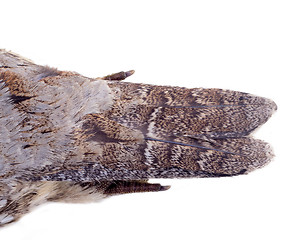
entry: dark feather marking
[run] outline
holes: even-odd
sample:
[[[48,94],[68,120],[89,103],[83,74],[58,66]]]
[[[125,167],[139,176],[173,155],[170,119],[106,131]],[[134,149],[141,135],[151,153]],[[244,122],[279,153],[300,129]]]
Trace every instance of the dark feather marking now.
[[[142,192],[146,192],[163,191],[169,189],[169,186],[163,186],[159,184],[155,184],[149,183],[142,181],[113,181],[108,187],[105,191],[106,194],[118,194],[131,193]]]
[[[41,66],[41,69],[40,67],[39,72],[36,78],[36,80],[40,80],[47,77],[51,77],[60,75],[60,73],[56,68],[52,68],[47,66]]]
[[[208,105],[192,106],[172,106],[160,105],[161,107],[174,108],[183,108],[181,109],[186,108],[221,108],[230,107],[234,107],[247,106],[252,105],[256,106],[255,105],[259,106],[262,104],[233,104],[235,105],[229,104],[223,104],[219,105]]]
[[[87,136],[92,136],[86,141],[94,141],[102,143],[118,142],[118,140],[116,139],[111,138],[104,132],[101,129],[97,124],[93,124],[89,125],[89,123],[85,123],[83,126],[83,129],[87,132],[85,133],[89,135]]]
[[[123,71],[109,75],[106,76],[101,78],[101,79],[105,80],[116,81],[120,81],[125,79],[130,76],[134,73],[134,70],[132,70],[125,72]]]
[[[31,99],[31,97],[27,96],[20,96],[13,94],[12,93],[10,97],[11,99],[14,104],[18,104],[29,99]]]
[[[27,144],[23,146],[23,150],[24,149],[31,147],[33,145]]]
[[[205,150],[209,150],[218,151],[223,153],[237,155],[244,156],[246,155],[231,152],[222,150],[220,149],[210,148],[197,145],[188,144],[179,142],[166,140],[158,139],[147,137],[146,137],[143,139],[150,141],[155,141],[167,143],[173,144],[177,145],[186,146],[197,148],[199,148]]]

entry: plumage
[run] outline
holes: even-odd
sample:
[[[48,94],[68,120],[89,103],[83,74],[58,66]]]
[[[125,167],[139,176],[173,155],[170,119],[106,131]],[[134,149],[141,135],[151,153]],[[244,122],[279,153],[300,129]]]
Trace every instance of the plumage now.
[[[134,71],[122,72],[95,79],[85,77],[75,72],[60,71],[46,66],[40,66],[11,52],[0,49],[0,226],[15,221],[35,206],[48,201],[89,201],[101,199],[110,195],[134,192],[157,191],[166,190],[170,187],[147,183],[148,179],[155,178],[223,177],[244,174],[267,165],[274,155],[268,144],[251,136],[253,131],[267,121],[277,108],[274,102],[268,99],[241,92],[219,89],[187,88],[128,83],[120,81],[134,73]]]

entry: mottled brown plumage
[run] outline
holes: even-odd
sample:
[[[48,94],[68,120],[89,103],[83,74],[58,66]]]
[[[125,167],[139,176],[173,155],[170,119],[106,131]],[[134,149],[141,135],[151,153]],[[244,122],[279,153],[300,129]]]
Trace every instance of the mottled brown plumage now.
[[[91,79],[72,72],[61,71],[49,67],[39,66],[28,60],[4,50],[0,50],[0,226],[15,221],[35,206],[47,201],[59,201],[72,202],[95,201],[114,194],[166,190],[170,187],[147,183],[148,179],[155,178],[222,177],[243,174],[264,166],[270,161],[273,155],[269,145],[263,141],[255,139],[250,135],[256,128],[265,123],[276,109],[275,103],[268,99],[230,90],[196,88],[192,89],[121,82],[125,78],[133,74],[133,71],[122,72],[101,78]]]

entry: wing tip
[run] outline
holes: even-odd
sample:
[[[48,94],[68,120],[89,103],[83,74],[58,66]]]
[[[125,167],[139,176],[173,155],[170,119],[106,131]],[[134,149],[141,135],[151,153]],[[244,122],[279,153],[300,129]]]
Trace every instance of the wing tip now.
[[[276,112],[278,108],[277,105],[273,100],[265,98],[267,99],[265,99],[267,107],[270,117]]]
[[[257,156],[255,160],[250,164],[245,173],[246,174],[247,174],[253,171],[263,168],[269,164],[271,162],[272,162],[275,156],[273,148],[270,144],[265,142],[261,140],[256,139],[256,141],[258,141],[257,149],[259,149],[261,150],[257,152]]]

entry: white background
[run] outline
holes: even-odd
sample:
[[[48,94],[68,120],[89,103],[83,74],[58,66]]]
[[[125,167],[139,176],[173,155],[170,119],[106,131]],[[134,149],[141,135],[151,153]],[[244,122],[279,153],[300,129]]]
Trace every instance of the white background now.
[[[278,112],[254,135],[271,143],[276,153],[274,161],[266,167],[248,175],[231,178],[184,180],[153,180],[173,186],[168,192],[137,194],[114,197],[95,204],[46,204],[28,214],[17,223],[0,230],[0,240],[45,239],[108,239],[257,239],[305,239],[304,154],[304,87],[301,83],[305,76],[305,12],[304,1],[259,0],[253,1],[238,0],[224,1],[217,0],[211,1],[158,1],[115,1],[13,1],[0,1],[0,48],[11,50],[31,59],[39,64],[46,64],[62,70],[72,70],[93,78],[124,70],[136,69],[136,73],[128,81],[190,87],[210,87],[230,89],[247,92],[273,99],[278,105]]]

